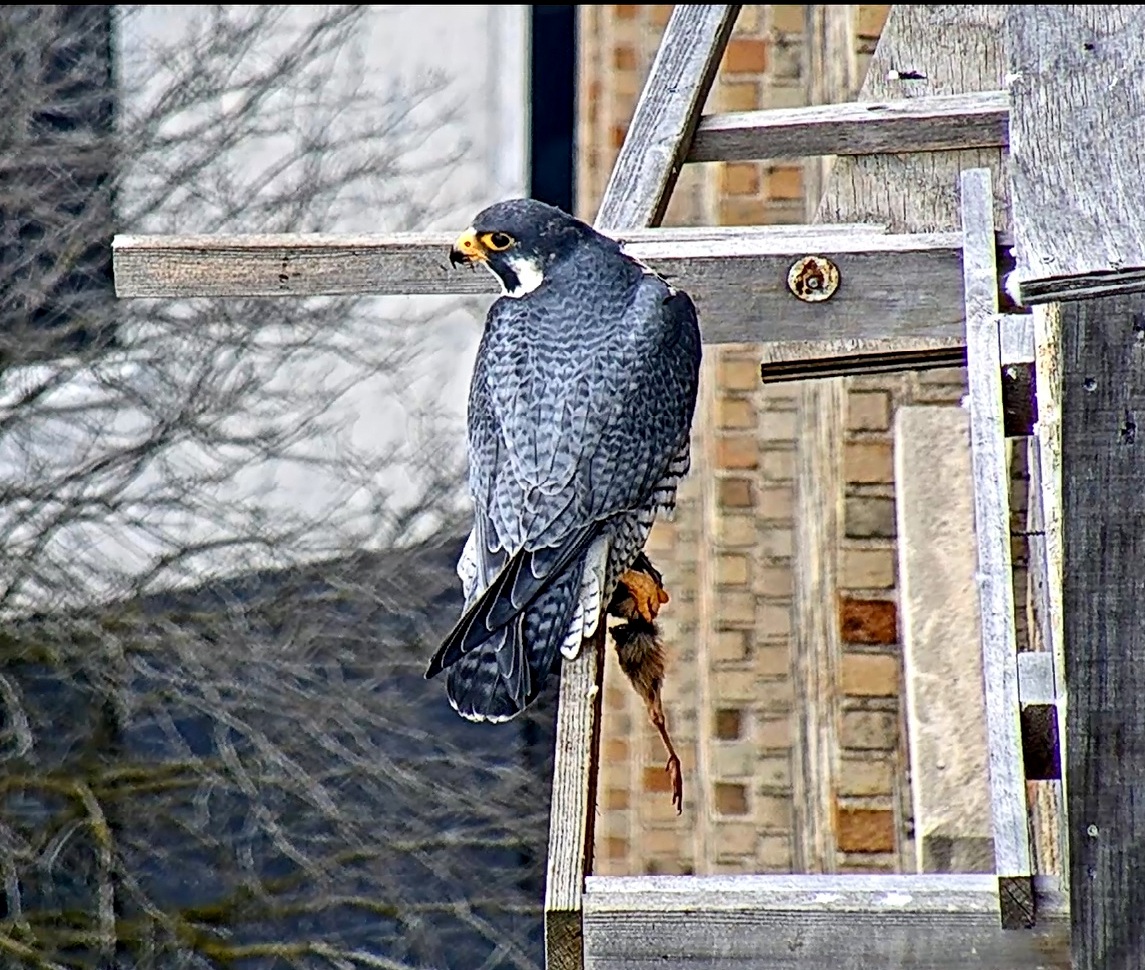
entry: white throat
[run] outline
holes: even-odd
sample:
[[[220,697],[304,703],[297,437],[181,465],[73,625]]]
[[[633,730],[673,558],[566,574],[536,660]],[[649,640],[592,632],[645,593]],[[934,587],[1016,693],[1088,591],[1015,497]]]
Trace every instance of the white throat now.
[[[544,277],[541,265],[538,261],[519,255],[514,255],[506,258],[506,262],[519,281],[517,287],[511,290],[506,288],[503,282],[501,283],[502,295],[512,298],[520,298],[537,289],[543,281]]]

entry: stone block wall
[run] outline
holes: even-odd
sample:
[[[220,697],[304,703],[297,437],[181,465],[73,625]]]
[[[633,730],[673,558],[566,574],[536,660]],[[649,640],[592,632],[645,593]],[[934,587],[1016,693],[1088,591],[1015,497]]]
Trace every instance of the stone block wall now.
[[[671,657],[664,695],[670,727],[684,766],[686,807],[679,819],[672,810],[659,739],[611,656],[606,670],[596,871],[603,874],[757,872],[789,872],[793,864],[792,762],[793,712],[798,704],[790,679],[797,384],[761,385],[758,347],[724,346],[706,348],[702,394],[693,443],[693,471],[682,487],[675,522],[656,525],[647,550],[663,572],[672,600],[661,615]],[[966,390],[963,370],[850,380],[844,459],[846,489],[837,609],[843,649],[837,684],[840,700],[834,829],[842,871],[887,870],[912,865],[908,762],[904,754],[896,567],[893,441],[893,413],[905,403],[958,403]],[[668,5],[584,5],[580,9],[578,209],[586,219],[593,215],[672,6]],[[745,5],[740,15],[706,108],[707,112],[803,105],[806,90],[803,5]],[[801,163],[763,161],[687,165],[666,216],[667,225],[740,225],[802,222],[807,209]],[[889,10],[887,5],[857,6],[855,44],[862,74]]]

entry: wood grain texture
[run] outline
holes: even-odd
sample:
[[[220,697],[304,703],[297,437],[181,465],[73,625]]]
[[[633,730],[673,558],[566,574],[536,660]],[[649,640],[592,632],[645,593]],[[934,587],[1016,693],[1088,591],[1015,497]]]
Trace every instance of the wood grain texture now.
[[[680,4],[674,7],[620,153],[612,170],[596,220],[597,228],[606,229],[659,224],[682,165],[728,39],[741,5]]]
[[[1012,570],[1010,543],[1009,471],[1003,432],[1001,367],[991,179],[989,170],[977,169],[961,173],[969,389],[980,609],[996,872],[1001,880],[1032,875],[1028,817],[1022,757]],[[1003,911],[1004,919],[1033,920],[1031,897],[1029,913]]]
[[[1061,309],[1065,655],[1069,702],[1066,718],[1067,793],[1074,959],[1075,970],[1140,970],[1145,967],[1145,639],[1142,605],[1145,596],[1145,295],[1131,295],[1066,303]]]
[[[817,104],[809,107],[729,113],[703,117],[696,131],[687,161],[728,161],[801,157],[820,155],[862,155],[878,153],[904,153],[1006,146],[1008,141],[1008,94],[1004,90],[876,102]]]
[[[738,10],[738,6],[678,5],[673,12],[602,201],[595,224],[598,229],[631,230],[659,223]],[[602,614],[596,635],[575,661],[562,663],[552,795],[545,909],[545,945],[547,970],[580,970],[584,965],[582,892],[585,878],[591,871],[600,741],[600,716],[607,620]],[[709,244],[694,235],[691,243],[677,242],[681,246]]]
[[[1019,296],[1026,303],[1048,302],[1096,295],[1145,290],[1145,221],[1141,217],[1145,178],[1145,75],[1139,62],[1145,46],[1145,8],[1140,5],[1007,4],[1005,30],[1013,114],[1010,171],[1017,242]]]
[[[792,682],[796,698],[792,773],[795,865],[798,872],[834,873],[837,867],[836,788],[841,651],[837,607],[840,538],[843,509],[842,457],[846,423],[846,391],[842,379],[806,381],[800,386],[797,407],[795,472]],[[854,52],[854,12],[851,5],[814,5],[805,7],[806,97],[810,104],[847,100],[851,95],[857,70]],[[814,219],[829,164],[819,160],[810,167],[816,175],[805,187],[805,208]]]
[[[857,100],[874,103],[1002,90],[1005,70],[1001,47],[1002,9],[999,5],[895,4],[891,10]],[[958,173],[967,168],[990,167],[998,190],[995,221],[1004,228],[1007,224],[1001,149],[994,147],[906,154],[881,154],[838,157],[820,215],[823,223],[855,219],[889,224],[896,233],[950,230],[959,226]],[[949,365],[949,332],[940,326],[927,333],[912,334],[925,339],[911,342],[914,358],[903,358],[902,363],[920,367],[934,360],[941,366]],[[884,360],[894,352],[909,327],[886,335],[864,351]],[[857,356],[841,344],[837,351],[824,353],[842,363],[844,358]],[[927,337],[933,339],[934,358],[925,353]],[[919,79],[903,80],[895,75],[918,73]],[[920,317],[924,319],[928,311],[919,306]],[[853,373],[863,372],[855,361]]]
[[[628,970],[665,966],[727,970],[824,970],[1065,970],[1069,967],[1068,920],[1056,882],[1039,881],[1039,911],[1045,919],[1032,931],[1007,931],[1000,928],[996,879],[988,875],[905,876],[848,876],[657,877],[589,879],[585,900],[586,966],[598,970]]]
[[[953,233],[890,235],[878,231],[833,233],[829,226],[781,231],[724,229],[720,232],[659,229],[646,233],[624,232],[627,250],[690,292],[696,300],[706,343],[797,340],[829,333],[840,339],[878,340],[891,337],[956,340],[962,333],[961,237]],[[119,237],[115,251],[116,286],[120,297],[161,297],[290,296],[346,294],[447,294],[495,292],[495,284],[490,274],[450,271],[448,235],[355,238],[286,235],[226,237]],[[786,281],[791,263],[808,253],[826,256],[838,265],[843,281],[833,298],[820,303],[805,303],[791,294]]]

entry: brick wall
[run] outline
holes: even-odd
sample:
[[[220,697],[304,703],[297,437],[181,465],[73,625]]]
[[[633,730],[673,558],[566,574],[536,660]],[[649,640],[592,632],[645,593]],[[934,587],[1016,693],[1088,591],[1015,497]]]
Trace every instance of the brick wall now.
[[[673,599],[661,616],[671,655],[664,696],[670,726],[684,765],[686,808],[680,819],[671,808],[659,739],[611,658],[606,675],[597,872],[788,872],[792,865],[792,742],[791,619],[796,385],[761,386],[755,346],[708,347],[693,447],[694,469],[681,490],[676,521],[655,527],[648,552],[662,569]],[[846,491],[838,610],[844,651],[840,668],[836,837],[843,871],[891,869],[908,862],[911,826],[900,698],[901,654],[898,641],[892,427],[895,408],[911,402],[957,403],[965,392],[964,374],[958,369],[850,381],[844,463]],[[594,5],[579,7],[581,41],[578,194],[581,215],[593,215],[671,8],[667,5]],[[794,106],[805,102],[802,5],[748,5],[742,9],[706,110],[725,111]],[[668,212],[667,224],[770,224],[803,221],[806,207],[801,164],[749,162],[687,166]],[[864,70],[889,9],[885,4],[857,7],[855,46]]]

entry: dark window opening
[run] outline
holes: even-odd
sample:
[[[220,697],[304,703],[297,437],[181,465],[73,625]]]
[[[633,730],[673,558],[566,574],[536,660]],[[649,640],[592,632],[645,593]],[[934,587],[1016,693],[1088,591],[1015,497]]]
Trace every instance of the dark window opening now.
[[[576,80],[576,5],[535,5],[531,8],[529,163],[529,190],[533,197],[571,212],[575,204],[574,187]]]

